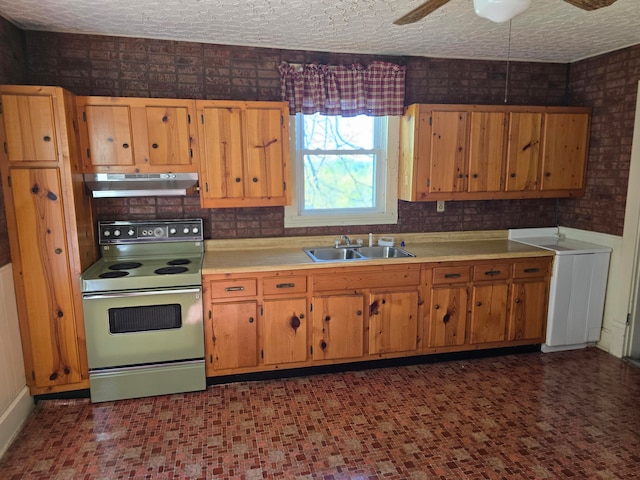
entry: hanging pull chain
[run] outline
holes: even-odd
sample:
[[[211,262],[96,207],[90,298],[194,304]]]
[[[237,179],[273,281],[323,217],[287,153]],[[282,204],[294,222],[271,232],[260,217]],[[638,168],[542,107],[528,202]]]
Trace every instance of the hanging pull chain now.
[[[510,68],[510,58],[511,42],[512,24],[512,20],[509,20],[509,24],[508,47],[507,57],[506,72],[505,85],[504,96],[504,103],[507,103],[508,99],[509,72]]]

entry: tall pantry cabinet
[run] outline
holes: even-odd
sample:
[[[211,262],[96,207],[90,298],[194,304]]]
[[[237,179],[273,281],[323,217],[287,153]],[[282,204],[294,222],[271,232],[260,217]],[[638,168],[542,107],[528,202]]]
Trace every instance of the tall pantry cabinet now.
[[[86,357],[79,274],[96,260],[91,202],[85,192],[81,174],[82,168],[78,145],[78,128],[75,118],[75,97],[68,92],[56,87],[11,86],[0,86],[0,134],[3,148],[0,154],[0,167],[8,227],[27,383],[33,395],[88,388],[88,369]]]

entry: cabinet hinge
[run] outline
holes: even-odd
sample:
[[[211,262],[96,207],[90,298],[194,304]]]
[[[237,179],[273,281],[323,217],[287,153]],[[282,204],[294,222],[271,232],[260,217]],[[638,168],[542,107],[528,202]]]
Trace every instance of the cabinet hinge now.
[[[626,321],[626,325],[630,325],[631,315],[631,313],[628,313],[627,316]]]
[[[426,186],[429,187],[430,187],[430,179],[427,179],[426,182]]]
[[[86,152],[87,158],[91,158],[90,154],[90,150],[88,147]]]
[[[83,122],[87,123],[86,122],[86,112],[84,111],[82,112]]]
[[[191,124],[191,116],[189,113],[187,116],[188,124]]]
[[[35,378],[35,373],[36,372],[32,371],[32,378],[35,382],[36,376]]]
[[[0,114],[3,114],[3,107],[1,103],[0,106]]]
[[[313,355],[313,346],[310,346],[310,354]]]
[[[209,360],[212,365],[213,362],[213,357],[211,353],[210,356]]]
[[[285,125],[284,124],[284,117],[285,116],[281,115],[281,126]]]
[[[9,187],[13,187],[12,186],[11,176],[8,176],[7,178],[7,182]]]
[[[309,309],[310,312],[313,311],[313,305],[311,302]]]
[[[201,123],[204,124],[204,114],[201,114]]]
[[[205,192],[208,192],[209,191],[208,186],[208,182],[205,182]]]
[[[193,158],[193,149],[190,148],[189,151],[190,149],[190,158]]]
[[[264,359],[264,352],[262,349],[260,355],[261,355],[261,359]]]
[[[430,117],[429,120],[429,124],[431,127],[432,123],[432,117]]]
[[[283,182],[283,191],[286,191],[286,182]]]
[[[260,315],[262,316],[264,315],[263,310],[263,306],[260,306]]]
[[[208,312],[208,318],[211,319],[212,319],[212,312],[210,309]]]
[[[6,142],[3,142],[3,146],[5,154],[8,154],[8,147]]]

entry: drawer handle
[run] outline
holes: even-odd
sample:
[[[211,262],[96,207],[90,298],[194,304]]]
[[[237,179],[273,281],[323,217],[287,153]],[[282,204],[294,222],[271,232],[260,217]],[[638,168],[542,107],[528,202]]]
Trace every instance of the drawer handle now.
[[[461,274],[457,273],[448,273],[443,276],[446,278],[460,278],[461,276]]]
[[[232,287],[227,287],[226,286],[225,291],[230,292],[240,291],[244,291],[244,286],[236,286]]]
[[[276,288],[293,288],[295,287],[295,283],[281,283],[276,285]]]
[[[539,268],[527,268],[523,270],[525,271],[523,272],[528,273],[535,273],[539,272]]]
[[[498,275],[502,273],[501,272],[500,270],[493,270],[489,271],[485,271],[485,275],[490,276]]]

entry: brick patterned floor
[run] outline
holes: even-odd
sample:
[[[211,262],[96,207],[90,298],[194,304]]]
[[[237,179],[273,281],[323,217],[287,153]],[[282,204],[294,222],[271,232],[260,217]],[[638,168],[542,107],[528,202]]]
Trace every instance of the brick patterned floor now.
[[[261,381],[210,386],[206,392],[164,396],[91,405],[86,399],[42,401],[12,446],[0,461],[0,479],[180,479],[269,478],[322,479],[640,479],[640,369],[596,349],[551,354],[527,354]]]

